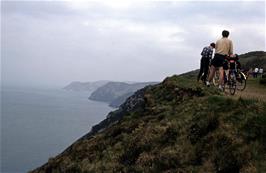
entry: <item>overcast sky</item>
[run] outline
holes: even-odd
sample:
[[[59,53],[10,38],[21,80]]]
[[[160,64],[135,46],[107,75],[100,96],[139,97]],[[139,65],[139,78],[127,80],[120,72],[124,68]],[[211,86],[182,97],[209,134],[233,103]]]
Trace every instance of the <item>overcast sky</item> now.
[[[222,30],[226,29],[230,31],[230,37],[234,45],[234,52],[240,54],[260,50],[265,51],[265,1],[259,1],[223,1],[218,2],[204,1],[187,2],[167,1],[148,1],[131,3],[127,1],[117,2],[112,1],[104,2],[66,1],[35,2],[31,1],[1,2],[1,77],[2,85],[57,86],[61,87],[73,81],[90,81],[103,80],[126,81],[162,81],[165,77],[199,68],[200,53],[203,47],[220,38]]]

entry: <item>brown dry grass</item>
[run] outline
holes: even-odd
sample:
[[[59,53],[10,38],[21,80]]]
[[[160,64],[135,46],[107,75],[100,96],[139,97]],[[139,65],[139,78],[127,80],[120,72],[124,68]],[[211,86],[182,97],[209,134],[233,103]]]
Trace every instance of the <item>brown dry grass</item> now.
[[[241,97],[241,98],[254,99],[264,101],[266,101],[266,86],[259,83],[259,78],[255,79],[256,78],[249,78],[247,81],[247,85],[245,90],[243,91],[241,91],[237,90],[234,96],[229,95],[231,94],[225,94],[232,98],[236,98],[237,99]]]

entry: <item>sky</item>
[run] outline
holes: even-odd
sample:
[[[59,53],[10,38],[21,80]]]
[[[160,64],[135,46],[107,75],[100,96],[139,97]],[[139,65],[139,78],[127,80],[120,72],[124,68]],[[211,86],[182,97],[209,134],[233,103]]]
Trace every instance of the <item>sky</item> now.
[[[161,81],[168,76],[182,73],[199,68],[201,49],[220,38],[223,29],[231,31],[229,38],[233,41],[234,53],[240,54],[252,51],[265,51],[265,1],[134,1],[85,1],[78,0],[74,1],[1,1],[1,86],[48,86],[63,87],[74,80],[84,82],[101,80],[124,81]]]

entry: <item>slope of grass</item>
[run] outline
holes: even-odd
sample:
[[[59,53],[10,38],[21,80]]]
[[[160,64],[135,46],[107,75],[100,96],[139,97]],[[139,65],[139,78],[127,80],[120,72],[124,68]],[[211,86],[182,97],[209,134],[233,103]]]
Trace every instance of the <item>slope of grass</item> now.
[[[242,97],[243,98],[252,99],[256,99],[264,101],[266,101],[266,85],[264,85],[260,84],[260,78],[248,78],[247,83],[246,89],[243,91],[237,91],[236,93],[236,97],[238,98]]]
[[[242,65],[242,68],[247,70],[251,68],[253,68],[253,69],[257,67],[260,68],[266,69],[266,52],[262,51],[252,51],[254,52],[250,52],[245,54],[240,55],[239,58]]]
[[[190,172],[211,173],[235,173],[240,172],[245,173],[266,172],[266,103],[258,100],[246,99],[241,98],[237,99],[232,99],[224,96],[214,88],[206,88],[202,85],[189,78],[180,76],[174,76],[166,79],[161,83],[145,90],[144,98],[145,102],[135,111],[128,112],[122,119],[115,124],[96,134],[75,142],[72,146],[56,157],[49,160],[49,162],[31,173],[56,173],[60,172],[71,173],[84,172],[82,173],[97,172],[173,172],[186,173]]]

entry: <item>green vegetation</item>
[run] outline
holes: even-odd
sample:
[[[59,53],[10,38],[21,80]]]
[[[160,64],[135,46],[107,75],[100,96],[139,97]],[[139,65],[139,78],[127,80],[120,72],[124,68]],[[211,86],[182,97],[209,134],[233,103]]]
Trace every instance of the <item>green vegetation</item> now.
[[[262,51],[252,51],[254,52],[250,52],[245,54],[240,55],[239,58],[242,65],[242,68],[248,70],[251,68],[253,69],[257,67],[260,68],[266,69],[266,52]]]
[[[260,84],[266,85],[266,74],[263,74],[260,80]]]
[[[143,104],[136,107],[124,115],[121,120],[92,136],[84,137],[73,144],[61,154],[54,158],[49,159],[48,163],[31,172],[33,173],[55,173],[59,172],[69,173],[112,172],[153,172],[204,173],[262,173],[266,172],[266,103],[262,101],[250,99],[233,99],[225,96],[213,87],[207,88],[202,85],[195,82],[195,78],[183,76],[168,77],[161,83],[144,89]]]
[[[235,99],[240,97],[242,98],[251,99],[255,99],[263,101],[266,101],[266,88],[264,84],[261,84],[261,79],[259,78],[253,78],[249,77],[247,81],[247,86],[245,90],[243,91],[237,91],[234,97],[231,97]]]

